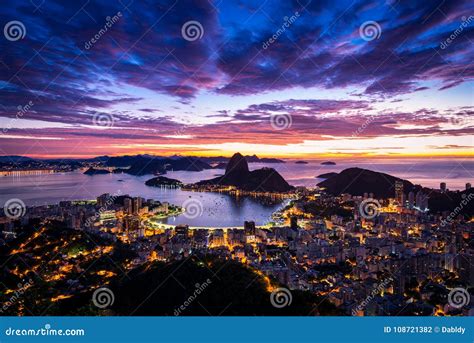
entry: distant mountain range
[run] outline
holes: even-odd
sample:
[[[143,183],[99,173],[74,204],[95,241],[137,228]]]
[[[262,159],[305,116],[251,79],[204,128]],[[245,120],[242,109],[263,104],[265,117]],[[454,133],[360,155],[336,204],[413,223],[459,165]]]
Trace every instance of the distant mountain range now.
[[[275,192],[285,192],[293,189],[275,169],[271,168],[264,168],[252,171],[249,170],[247,161],[245,157],[239,153],[235,153],[232,157],[227,165],[224,175],[213,179],[198,182],[197,185],[230,185],[246,191]]]
[[[247,162],[250,163],[286,163],[285,161],[280,159],[274,158],[260,158],[256,155],[255,154],[253,155],[246,155],[244,156]],[[209,163],[229,162],[229,157],[219,156],[217,157],[200,157],[200,159]]]
[[[125,173],[136,175],[159,174],[165,174],[168,170],[179,171],[200,171],[213,168],[207,163],[202,161],[198,158],[189,157],[171,158],[159,158],[141,157],[136,159],[135,159],[129,168],[124,170]]]
[[[18,156],[14,155],[12,156],[0,156],[0,163],[17,163],[22,162],[33,161],[33,159],[28,157]]]
[[[0,168],[9,169],[59,168],[72,170],[93,165],[100,174],[100,167],[116,167],[115,173],[127,173],[133,175],[162,174],[169,170],[180,171],[200,171],[208,169],[224,169],[227,165],[229,158],[223,156],[213,157],[199,157],[173,156],[167,157],[142,154],[143,155],[106,156],[101,156],[85,159],[37,159],[20,156],[0,156]],[[282,160],[271,158],[260,158],[255,155],[244,157],[250,163],[286,163]],[[90,170],[88,174],[95,174],[95,170]],[[214,166],[210,164],[218,163]]]

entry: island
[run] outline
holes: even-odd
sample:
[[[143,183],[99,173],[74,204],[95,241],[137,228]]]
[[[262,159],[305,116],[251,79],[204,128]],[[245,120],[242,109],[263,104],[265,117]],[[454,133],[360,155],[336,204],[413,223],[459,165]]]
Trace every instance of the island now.
[[[208,186],[232,186],[240,190],[252,192],[287,192],[293,190],[294,188],[286,182],[286,181],[274,168],[264,168],[251,171],[249,169],[247,159],[241,154],[236,152],[232,157],[227,165],[224,175],[213,179],[201,181],[193,185],[197,188],[200,188]]]
[[[110,174],[110,171],[106,169],[96,169],[92,167],[91,167],[85,171],[84,174],[87,175],[97,175]]]
[[[159,176],[148,180],[145,183],[145,185],[153,187],[179,187],[184,186],[182,182],[178,180],[169,178],[163,176]]]
[[[336,165],[336,163],[332,161],[324,161],[326,162],[322,162],[321,165]]]
[[[296,161],[295,164],[308,164],[308,162],[306,161]]]

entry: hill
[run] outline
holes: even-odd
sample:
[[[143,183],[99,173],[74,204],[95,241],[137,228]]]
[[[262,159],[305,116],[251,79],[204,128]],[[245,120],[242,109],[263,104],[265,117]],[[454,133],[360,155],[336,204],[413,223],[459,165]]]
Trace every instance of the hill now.
[[[404,192],[406,193],[415,188],[411,182],[393,176],[388,174],[382,173],[360,168],[349,168],[319,183],[318,186],[326,188],[326,192],[336,195],[346,193],[357,196],[366,193],[374,193],[375,198],[385,198],[394,197],[395,189],[395,181],[402,181],[404,185]]]
[[[168,158],[142,156],[135,160],[129,169],[124,170],[124,172],[133,175],[138,175],[136,176],[151,174],[157,174],[166,173],[167,170],[182,171],[201,171],[207,169],[211,169],[211,166],[197,158],[190,157]]]
[[[115,302],[111,310],[119,315],[150,316],[156,315],[215,316],[219,315],[230,316],[277,315],[306,315],[310,314],[333,315],[339,313],[334,305],[307,292],[297,291],[291,291],[292,300],[290,305],[282,308],[274,308],[270,301],[270,290],[268,286],[269,280],[251,269],[239,263],[215,259],[199,259],[195,257],[189,259],[165,264],[161,263],[152,263],[132,271],[127,278],[121,278],[119,282],[112,283],[111,288],[115,295]],[[195,293],[198,288],[199,294]]]
[[[245,157],[239,153],[235,153],[227,165],[224,175],[213,179],[198,182],[197,185],[230,185],[246,191],[275,192],[285,192],[293,189],[275,169],[271,168],[264,168],[252,171],[249,170],[247,161]]]

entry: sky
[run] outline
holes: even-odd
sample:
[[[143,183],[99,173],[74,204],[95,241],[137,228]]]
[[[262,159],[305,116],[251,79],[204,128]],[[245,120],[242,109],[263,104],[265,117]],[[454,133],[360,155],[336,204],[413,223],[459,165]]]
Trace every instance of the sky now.
[[[330,157],[393,158],[413,157],[468,158],[473,157],[474,107],[474,3],[470,1],[336,1],[332,0],[244,1],[171,1],[8,0],[3,2],[0,21],[3,34],[0,38],[0,155],[22,155],[36,157],[88,157],[102,155],[139,154],[217,156],[238,152],[263,156],[306,158]]]

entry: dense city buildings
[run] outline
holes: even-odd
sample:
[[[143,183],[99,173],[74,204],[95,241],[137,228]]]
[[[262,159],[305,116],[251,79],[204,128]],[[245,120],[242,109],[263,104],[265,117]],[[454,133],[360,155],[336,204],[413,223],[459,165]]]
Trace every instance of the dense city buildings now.
[[[431,213],[428,208],[430,195],[421,189],[406,194],[402,182],[394,183],[393,197],[375,199],[373,192],[355,196],[349,194],[331,195],[322,188],[297,188],[281,210],[274,214],[274,221],[266,225],[256,225],[254,221],[245,221],[241,227],[216,227],[196,228],[186,225],[163,224],[160,219],[182,215],[187,209],[165,202],[120,194],[103,194],[93,201],[62,202],[57,205],[30,207],[21,218],[2,217],[0,223],[2,230],[2,251],[8,254],[5,259],[20,257],[28,262],[23,265],[9,266],[3,273],[18,280],[37,275],[47,283],[54,282],[55,287],[48,300],[53,303],[77,297],[84,291],[113,281],[123,273],[154,263],[172,263],[194,257],[214,256],[217,260],[238,262],[266,278],[267,282],[286,287],[292,291],[304,291],[325,299],[342,315],[473,315],[469,305],[458,308],[449,303],[447,297],[453,289],[472,285],[474,278],[473,260],[474,248],[472,241],[473,223],[471,218],[463,215],[453,216],[448,213]],[[119,251],[123,257],[115,263],[97,262],[104,266],[92,272],[87,270],[89,264],[117,255]],[[49,237],[47,242],[48,250],[43,256],[38,253],[43,250],[38,244],[41,237]],[[65,236],[52,239],[55,229]],[[24,309],[12,306],[22,314],[27,314]],[[80,279],[71,278],[82,270]],[[35,228],[27,234],[23,231],[31,227]],[[68,240],[82,243],[69,245]],[[64,251],[56,255],[50,251]],[[17,291],[13,287],[6,294]]]

